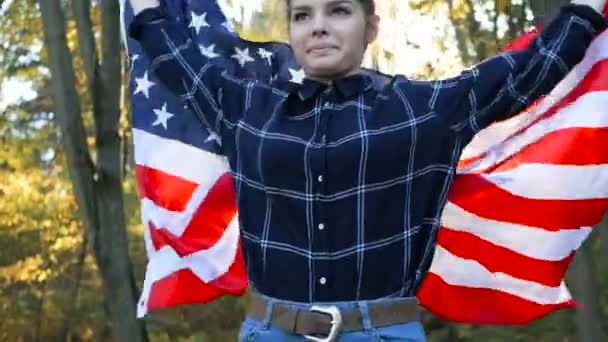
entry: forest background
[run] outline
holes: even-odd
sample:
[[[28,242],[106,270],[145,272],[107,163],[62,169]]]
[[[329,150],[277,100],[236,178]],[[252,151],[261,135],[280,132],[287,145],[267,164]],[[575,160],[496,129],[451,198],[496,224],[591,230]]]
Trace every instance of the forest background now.
[[[143,279],[146,261],[135,178],[129,117],[128,64],[121,39],[119,0],[0,0],[0,341],[234,341],[246,306],[246,298],[224,298],[211,304],[185,307],[155,313],[145,320],[135,320],[135,305]],[[426,79],[447,77],[496,53],[511,39],[554,17],[564,0],[379,0],[378,5],[382,23],[380,38],[368,51],[366,65],[388,73],[403,73],[413,78]],[[567,277],[571,290],[584,309],[562,311],[522,327],[501,327],[452,324],[426,313],[424,322],[430,341],[606,341],[608,336],[608,226],[606,222],[596,229],[574,260]],[[249,40],[286,39],[284,0],[223,0],[223,4],[235,28]]]

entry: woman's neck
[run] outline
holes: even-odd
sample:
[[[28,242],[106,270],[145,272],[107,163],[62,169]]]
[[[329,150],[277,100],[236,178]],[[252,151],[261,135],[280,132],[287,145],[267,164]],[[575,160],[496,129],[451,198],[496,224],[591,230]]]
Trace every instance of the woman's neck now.
[[[336,74],[330,75],[318,75],[310,74],[306,73],[306,77],[312,80],[327,84],[328,85],[332,85],[335,81],[346,77],[355,75],[361,73],[361,68],[357,68],[345,73]]]

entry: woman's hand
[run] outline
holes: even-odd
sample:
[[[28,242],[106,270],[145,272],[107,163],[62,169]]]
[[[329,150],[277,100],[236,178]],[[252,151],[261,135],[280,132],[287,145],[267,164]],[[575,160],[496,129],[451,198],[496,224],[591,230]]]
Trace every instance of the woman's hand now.
[[[571,3],[574,4],[587,5],[591,7],[600,13],[603,13],[606,3],[607,0],[571,0]]]
[[[143,10],[149,8],[153,8],[159,6],[160,4],[159,0],[129,0],[133,9],[134,13],[134,15],[136,15]]]

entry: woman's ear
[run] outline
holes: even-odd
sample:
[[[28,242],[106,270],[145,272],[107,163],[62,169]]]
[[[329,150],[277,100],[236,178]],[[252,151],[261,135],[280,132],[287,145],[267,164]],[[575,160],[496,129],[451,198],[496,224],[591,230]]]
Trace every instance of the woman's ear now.
[[[367,24],[366,37],[367,43],[370,44],[374,42],[378,36],[379,28],[380,17],[377,15],[370,15],[367,20]]]

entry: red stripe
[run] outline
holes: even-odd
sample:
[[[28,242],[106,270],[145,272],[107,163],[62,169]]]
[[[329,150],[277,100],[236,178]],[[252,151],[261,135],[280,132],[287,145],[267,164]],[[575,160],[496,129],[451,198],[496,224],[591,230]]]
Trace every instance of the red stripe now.
[[[517,135],[520,135],[532,126],[538,124],[539,122],[555,115],[564,108],[570,105],[584,95],[591,92],[608,90],[608,67],[608,59],[604,59],[596,63],[581,82],[568,94],[559,102],[550,108],[542,115],[523,128],[515,132],[504,140],[508,140]],[[459,164],[459,168],[466,166],[486,156],[488,153],[484,153],[477,157],[469,158],[465,161]],[[492,166],[486,170],[480,171],[478,172],[483,172],[492,171]],[[531,107],[536,106],[540,101],[536,101]]]
[[[448,200],[467,211],[486,219],[541,228],[552,231],[563,229],[576,229],[587,226],[591,227],[600,222],[608,207],[608,199],[566,200],[550,200],[530,199],[514,195],[504,190],[476,174],[463,174],[456,176],[448,196]]]
[[[176,253],[182,257],[213,246],[222,236],[236,213],[236,206],[231,177],[228,172],[218,179],[218,180],[210,190],[202,203],[194,214],[192,219],[181,237],[176,236],[166,229],[157,227],[149,222],[151,238],[155,249],[158,250],[168,245],[176,251]]]
[[[141,198],[147,198],[157,205],[168,210],[179,212],[183,211],[187,205],[193,193],[197,189],[197,184],[185,180],[181,178],[163,172],[159,170],[140,165],[136,165],[136,176],[141,194]]]
[[[608,144],[608,128],[569,128],[553,132],[546,135],[537,142],[528,146],[496,167],[492,172],[500,172],[513,169],[522,164],[529,163],[540,163],[560,165],[576,165],[580,166],[591,165],[608,164],[608,153],[604,153],[605,148]]]
[[[532,281],[552,287],[559,286],[570,263],[574,253],[570,256],[560,261],[553,261],[541,260],[525,256],[504,247],[498,246],[479,237],[470,233],[457,231],[442,227],[439,231],[437,244],[457,256],[466,259],[471,259],[478,262],[491,272],[501,272],[520,279]]]
[[[443,318],[454,322],[482,324],[501,324],[516,325],[525,324],[561,309],[575,306],[574,300],[563,303],[552,305],[543,305],[512,295],[500,291],[484,288],[473,288],[449,285],[434,273],[428,273],[417,295],[422,306]]]
[[[147,305],[148,310],[152,310],[182,305],[208,303],[226,294],[234,296],[240,296],[245,293],[248,285],[248,281],[244,265],[242,252],[239,244],[235,260],[227,272],[217,279],[209,283],[204,282],[188,269],[177,271],[153,284],[151,290]]]

